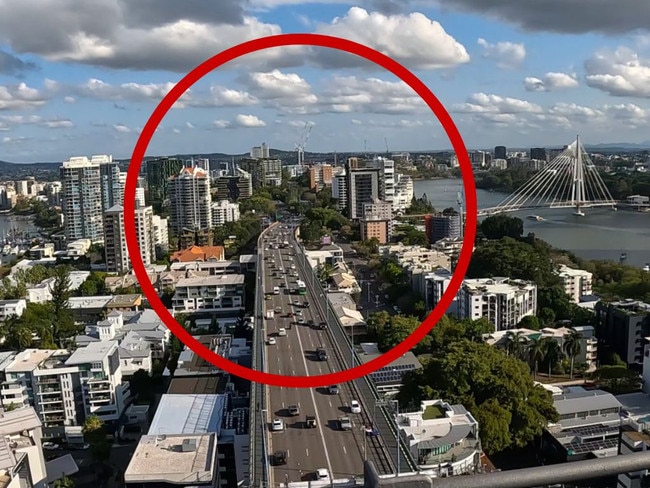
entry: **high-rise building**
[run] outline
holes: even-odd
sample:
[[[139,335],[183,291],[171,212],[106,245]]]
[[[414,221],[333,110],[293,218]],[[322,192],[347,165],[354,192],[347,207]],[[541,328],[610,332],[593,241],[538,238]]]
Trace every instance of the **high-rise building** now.
[[[411,176],[397,173],[397,180],[395,186],[395,193],[392,204],[392,210],[396,212],[400,212],[405,210],[411,206],[414,195],[414,185]]]
[[[171,228],[173,233],[178,236],[188,232],[192,233],[209,230],[212,224],[211,219],[211,206],[210,179],[207,172],[199,168],[185,167],[177,175],[172,177],[170,181],[170,206]]]
[[[531,148],[530,151],[530,159],[533,160],[539,160],[546,161],[547,157],[545,148]]]
[[[130,270],[131,264],[124,231],[124,207],[116,205],[104,213],[104,242],[106,267],[108,272],[121,274]],[[145,267],[156,260],[156,240],[153,220],[154,216],[152,206],[140,207],[136,204],[135,218],[136,235],[141,258]]]
[[[327,164],[322,164],[320,165],[316,165],[309,168],[309,188],[319,190],[326,186],[332,186],[332,179],[333,169],[331,165]]]
[[[344,210],[347,206],[348,202],[347,181],[347,174],[345,170],[343,170],[333,175],[332,182],[332,198],[336,201],[336,205],[339,211]]]
[[[169,181],[171,177],[178,174],[184,166],[183,162],[179,159],[175,158],[162,158],[148,161],[146,166],[148,195],[148,204],[153,206],[157,210],[161,209],[165,201],[169,199]]]
[[[263,145],[253,147],[250,152],[250,157],[255,159],[259,159],[270,158],[270,149],[266,142],[261,144]]]
[[[152,216],[153,237],[157,254],[165,254],[169,249],[169,226],[167,218],[163,218],[155,214]]]
[[[212,227],[220,226],[228,222],[235,222],[239,220],[240,214],[239,203],[232,203],[226,200],[222,200],[217,202],[212,203],[211,208]]]
[[[91,163],[95,163],[99,165],[100,171],[102,206],[103,213],[116,205],[123,205],[124,195],[124,186],[126,174],[121,172],[118,163],[113,161],[112,156],[108,155],[99,155],[91,157]]]
[[[63,210],[66,240],[70,241],[85,238],[95,241],[103,240],[102,207],[102,198],[100,172],[100,167],[98,163],[92,162],[86,157],[74,157],[63,163],[60,170],[63,192]]]
[[[495,146],[494,151],[494,155],[495,159],[507,159],[507,148],[504,146]]]
[[[256,189],[267,186],[280,186],[282,182],[282,161],[279,159],[244,158],[238,162],[240,168],[251,175],[253,188]]]
[[[349,168],[347,172],[348,177],[347,182],[347,198],[348,202],[347,206],[350,219],[359,219],[363,217],[364,203],[371,203],[378,199],[383,199],[382,185],[380,179],[380,170],[376,168],[367,168],[353,169]]]
[[[391,233],[392,205],[388,202],[377,200],[363,205],[363,217],[360,221],[361,240],[368,240],[376,238],[380,244],[385,244],[390,241]]]
[[[459,214],[451,215],[428,215],[425,219],[425,224],[426,234],[429,241],[432,244],[444,238],[457,238],[461,236],[461,219]]]
[[[393,203],[395,195],[395,187],[396,179],[395,164],[394,160],[381,157],[376,157],[373,161],[373,166],[378,168],[380,172],[381,185],[383,198],[386,202]]]
[[[249,198],[252,196],[252,179],[250,174],[242,170],[238,169],[238,174],[234,176],[221,176],[216,179],[217,191],[216,196],[217,200],[227,200],[235,202],[241,200]]]

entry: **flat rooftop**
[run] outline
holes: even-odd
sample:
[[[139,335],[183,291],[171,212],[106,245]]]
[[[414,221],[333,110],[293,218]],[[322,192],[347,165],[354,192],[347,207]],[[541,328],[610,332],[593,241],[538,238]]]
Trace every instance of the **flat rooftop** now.
[[[213,394],[163,394],[148,432],[149,435],[177,434],[195,434],[216,433],[219,437],[223,420],[227,407],[228,400],[225,395]]]
[[[127,468],[124,475],[125,483],[167,483],[187,486],[210,483],[213,479],[215,471],[217,444],[215,434],[202,434],[200,435],[170,435],[154,436],[150,435],[142,436]]]
[[[181,353],[178,360],[178,366],[173,376],[186,376],[212,374],[217,374],[222,371],[212,364],[205,360],[188,348],[185,348]],[[207,348],[215,352],[228,360],[232,337],[228,335],[203,335],[201,336],[194,336],[197,341]]]
[[[118,344],[117,341],[103,341],[99,342],[93,342],[82,348],[76,349],[66,362],[67,365],[71,365],[84,364],[101,361],[116,348]]]
[[[220,376],[201,376],[199,377],[172,377],[167,391],[170,394],[216,394],[219,390]]]
[[[200,286],[212,286],[243,285],[245,280],[245,276],[240,274],[223,274],[221,275],[213,275],[202,277],[197,277],[183,278],[178,281],[176,285],[177,288],[181,287]]]

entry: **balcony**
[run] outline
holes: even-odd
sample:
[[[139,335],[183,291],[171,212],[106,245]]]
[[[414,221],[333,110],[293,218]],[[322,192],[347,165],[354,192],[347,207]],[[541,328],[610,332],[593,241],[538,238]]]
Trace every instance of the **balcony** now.
[[[431,467],[436,467],[440,464],[455,463],[465,461],[470,462],[470,460],[481,448],[479,441],[472,439],[465,439],[444,453],[438,454],[434,454],[428,449],[424,449],[418,450],[418,464],[420,468]]]

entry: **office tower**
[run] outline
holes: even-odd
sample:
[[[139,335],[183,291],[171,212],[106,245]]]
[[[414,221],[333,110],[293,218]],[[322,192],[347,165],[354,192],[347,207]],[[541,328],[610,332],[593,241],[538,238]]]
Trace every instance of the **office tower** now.
[[[338,210],[344,210],[347,206],[347,194],[348,196],[347,187],[347,172],[343,169],[337,173],[333,175],[332,184],[332,197],[336,202]]]
[[[280,186],[282,182],[282,162],[278,159],[254,159],[246,158],[239,161],[239,167],[243,170],[251,175],[253,188],[256,189],[267,186]]]
[[[87,157],[74,157],[63,163],[60,170],[63,192],[63,210],[66,240],[71,241],[84,238],[99,242],[103,237],[102,212],[102,198],[100,172],[100,164],[91,162]]]
[[[495,146],[494,151],[494,155],[495,159],[507,159],[507,150],[505,146]]]
[[[373,166],[378,168],[380,172],[381,185],[383,198],[386,202],[393,203],[395,195],[395,164],[394,160],[381,157],[376,157],[373,162]]]
[[[116,205],[104,213],[104,241],[106,266],[108,272],[121,274],[130,270],[131,264],[124,231],[124,207]],[[136,203],[135,216],[136,235],[141,258],[145,267],[156,260],[156,239],[153,220],[154,216],[152,207],[139,207]]]
[[[207,172],[199,168],[190,168],[186,167],[170,180],[170,206],[171,228],[173,233],[178,236],[184,233],[207,230],[211,229],[211,209],[210,180]]]
[[[546,161],[546,152],[545,148],[531,148],[530,151],[530,159],[533,159]]]
[[[222,200],[237,201],[249,198],[252,196],[252,179],[250,174],[238,168],[237,171],[238,174],[233,176],[219,176],[216,181],[217,189],[216,200]]]
[[[97,155],[91,157],[91,163],[99,165],[100,172],[102,207],[102,211],[105,212],[116,205],[123,205],[124,195],[124,188],[126,173],[122,173],[117,162],[113,161],[112,156],[108,155]]]
[[[169,199],[169,181],[171,177],[178,174],[184,166],[183,162],[176,158],[162,158],[153,160],[147,162],[146,168],[147,174],[148,204],[153,206],[155,210],[160,210],[165,202]]]
[[[347,183],[347,198],[348,202],[347,206],[350,219],[359,219],[363,217],[364,203],[371,203],[377,199],[383,199],[384,196],[382,191],[380,179],[380,170],[376,168],[349,169],[347,172],[348,176]]]
[[[266,143],[262,143],[262,145],[253,147],[250,152],[250,157],[256,159],[266,159],[270,158],[270,151],[269,147]]]

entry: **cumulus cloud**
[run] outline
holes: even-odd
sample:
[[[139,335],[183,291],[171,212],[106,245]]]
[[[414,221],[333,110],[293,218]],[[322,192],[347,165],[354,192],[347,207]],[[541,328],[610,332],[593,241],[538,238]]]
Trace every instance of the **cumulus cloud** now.
[[[248,114],[239,114],[235,117],[234,122],[237,126],[250,128],[265,127],[266,123],[258,117],[254,115]]]
[[[577,87],[579,84],[576,74],[569,74],[558,72],[547,72],[542,78],[530,77],[526,77],[524,80],[524,86],[527,91],[547,92]]]
[[[243,81],[256,97],[263,100],[266,105],[287,113],[309,113],[314,109],[310,108],[318,102],[317,96],[312,93],[312,89],[309,83],[297,74],[293,73],[285,73],[278,70],[274,70],[269,72],[254,72],[244,77]]]
[[[567,33],[601,32],[609,34],[618,34],[627,33],[638,29],[647,30],[649,26],[648,21],[650,17],[650,3],[637,0],[597,1],[586,2],[582,0],[539,0],[532,2],[527,2],[508,0],[435,0],[436,4],[447,9],[475,13],[514,24],[527,31],[545,31]]]
[[[480,37],[477,42],[483,49],[482,57],[495,61],[498,67],[504,69],[510,69],[520,67],[526,56],[526,50],[524,44],[520,43],[504,42],[491,43]]]
[[[120,133],[129,133],[132,131],[131,130],[128,126],[121,124],[117,124],[113,125],[113,127],[114,130]]]
[[[628,96],[644,98],[650,97],[650,61],[641,59],[639,55],[630,49],[622,47],[614,51],[602,51],[597,53],[585,62],[586,74],[585,79],[588,86],[604,91],[613,96]]]
[[[81,96],[102,100],[139,102],[148,101],[158,102],[174,87],[174,83],[169,82],[163,83],[157,83],[141,84],[132,82],[115,85],[93,78],[82,84],[75,87],[74,90]]]
[[[44,105],[49,99],[51,95],[44,90],[40,90],[29,86],[25,83],[21,83],[17,85],[0,85],[0,110],[10,110],[31,108],[35,108]]]
[[[387,15],[379,12],[371,12],[359,7],[351,7],[343,17],[337,17],[329,24],[322,24],[317,27],[317,32],[346,38],[369,46],[397,60],[412,69],[429,69],[446,68],[469,62],[470,57],[465,47],[444,30],[440,23],[430,19],[421,13]],[[358,58],[331,50],[317,51],[315,57],[317,62],[323,66],[346,67],[359,66],[360,62]]]
[[[22,115],[16,114],[14,115],[0,116],[0,123],[3,123],[7,127],[17,125],[35,125],[48,128],[71,128],[75,125],[68,119],[57,118],[49,119],[36,115]]]
[[[456,112],[465,113],[499,113],[512,114],[542,112],[542,107],[536,104],[520,99],[508,97],[503,97],[498,95],[481,93],[476,93],[469,96],[465,104],[457,104],[453,107]]]

